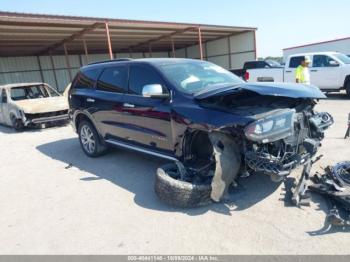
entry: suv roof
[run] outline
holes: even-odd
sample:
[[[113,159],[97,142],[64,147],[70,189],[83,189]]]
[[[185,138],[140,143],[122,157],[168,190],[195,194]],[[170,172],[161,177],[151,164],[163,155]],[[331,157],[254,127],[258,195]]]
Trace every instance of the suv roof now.
[[[121,58],[123,59],[108,60],[89,64],[83,67],[83,69],[89,68],[92,67],[102,67],[105,65],[117,64],[122,63],[135,63],[140,62],[147,63],[155,65],[159,65],[170,64],[179,63],[187,61],[201,61],[197,59],[177,58],[143,58],[139,59]]]

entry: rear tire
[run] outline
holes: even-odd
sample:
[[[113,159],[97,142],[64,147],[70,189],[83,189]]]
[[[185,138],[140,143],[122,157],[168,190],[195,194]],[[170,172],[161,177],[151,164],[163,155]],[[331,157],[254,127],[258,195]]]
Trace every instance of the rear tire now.
[[[101,143],[100,137],[94,126],[89,122],[87,121],[82,121],[79,125],[78,129],[79,139],[82,148],[85,154],[90,157],[97,157],[102,155],[107,152],[107,147]]]
[[[178,178],[178,169],[177,164],[173,163],[164,165],[157,170],[156,178],[155,183],[155,192],[160,199],[164,202],[172,206],[184,208],[204,206],[213,203],[210,197],[211,191],[211,184],[194,184],[180,180]]]

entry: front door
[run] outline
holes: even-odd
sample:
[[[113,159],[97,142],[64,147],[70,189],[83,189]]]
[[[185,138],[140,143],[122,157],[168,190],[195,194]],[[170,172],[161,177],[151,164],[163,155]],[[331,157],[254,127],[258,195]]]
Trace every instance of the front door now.
[[[310,76],[311,84],[318,86],[321,89],[329,89],[340,88],[342,84],[339,83],[340,75],[339,64],[332,58],[326,55],[313,55],[313,61],[312,68],[310,68]]]
[[[145,97],[142,96],[142,90],[145,85],[156,84],[162,85],[164,94],[169,92],[159,74],[151,67],[147,65],[131,65],[129,72],[129,89],[128,94],[125,94],[125,99],[123,105],[122,111],[124,115],[123,122],[125,123],[124,138],[134,143],[144,145],[156,150],[171,150],[172,138],[170,115],[170,99]]]

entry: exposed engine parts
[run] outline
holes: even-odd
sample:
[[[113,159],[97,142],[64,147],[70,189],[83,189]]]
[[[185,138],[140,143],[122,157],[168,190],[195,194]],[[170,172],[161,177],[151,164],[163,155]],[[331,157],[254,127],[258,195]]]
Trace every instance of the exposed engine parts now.
[[[249,141],[245,145],[245,165],[254,171],[272,175],[276,180],[281,180],[286,176],[297,166],[304,163],[314,156],[321,145],[321,141],[324,137],[324,131],[334,123],[332,116],[327,113],[320,113],[312,114],[304,110],[303,112],[295,114],[293,126],[293,134],[285,138],[272,143],[254,143]]]

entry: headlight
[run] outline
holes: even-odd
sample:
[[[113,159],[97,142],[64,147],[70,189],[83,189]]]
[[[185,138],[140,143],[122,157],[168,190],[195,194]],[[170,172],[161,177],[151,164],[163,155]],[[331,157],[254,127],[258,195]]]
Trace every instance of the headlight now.
[[[294,126],[293,126],[295,110],[287,109],[278,113],[256,121],[247,126],[244,131],[247,138],[250,140],[263,143],[268,143],[276,141],[287,137],[293,135],[294,130]]]

